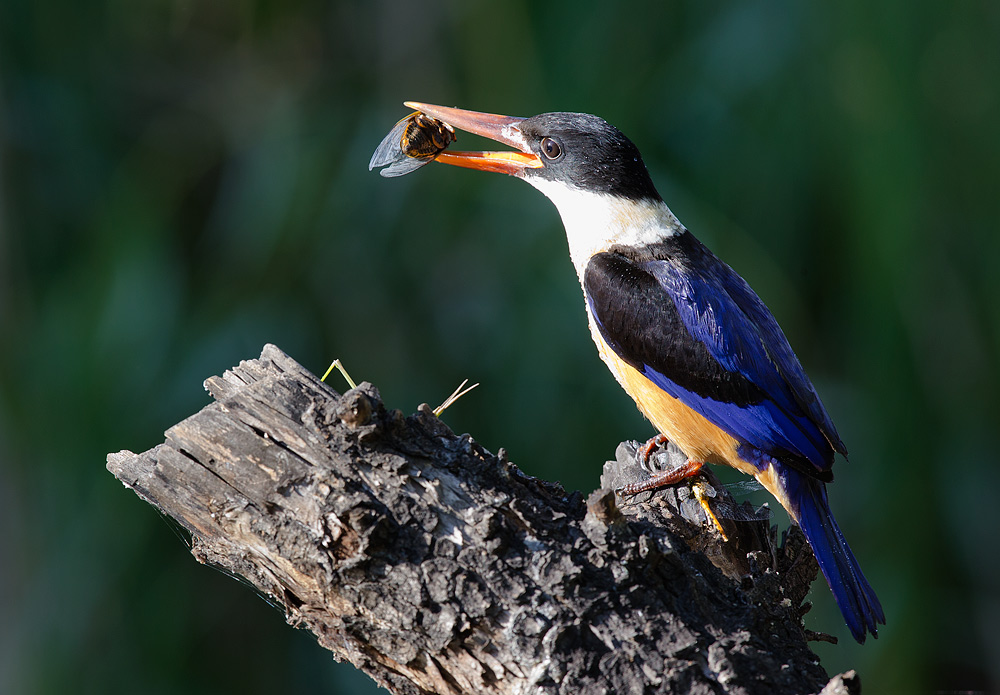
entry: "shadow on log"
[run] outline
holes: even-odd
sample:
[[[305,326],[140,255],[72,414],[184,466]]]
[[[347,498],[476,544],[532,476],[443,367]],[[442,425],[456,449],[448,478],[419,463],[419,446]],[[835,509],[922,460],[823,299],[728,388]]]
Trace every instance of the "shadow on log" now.
[[[752,551],[732,552],[716,531],[699,520],[676,519],[669,492],[621,501],[610,491],[598,490],[589,498],[524,474],[500,452],[494,457],[467,435],[457,436],[424,405],[412,416],[385,409],[374,386],[365,383],[341,396],[274,346],[267,345],[260,356],[205,382],[216,402],[168,430],[164,443],[140,455],[125,451],[108,456],[108,469],[142,498],[188,529],[195,558],[245,579],[284,610],[288,623],[308,628],[337,659],[351,662],[393,693],[825,693],[859,693],[861,685],[853,671],[830,680],[807,645],[802,602],[817,569],[796,528],[777,549],[769,527]],[[629,454],[605,469],[605,480],[627,480]]]

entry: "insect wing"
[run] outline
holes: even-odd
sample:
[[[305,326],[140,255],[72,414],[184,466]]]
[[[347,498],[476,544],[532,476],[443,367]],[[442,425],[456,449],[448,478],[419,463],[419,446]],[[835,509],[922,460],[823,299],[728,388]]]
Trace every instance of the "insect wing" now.
[[[385,137],[375,150],[369,164],[369,171],[379,167],[386,167],[379,172],[382,177],[396,177],[410,173],[432,161],[435,155],[415,157],[405,154],[401,146],[403,137],[411,123],[412,115],[399,121]]]
[[[756,480],[747,480],[724,484],[725,489],[733,496],[739,496],[746,495],[760,491],[765,489],[763,485]]]
[[[752,522],[769,520],[773,514],[767,503],[756,507],[747,500],[738,503],[731,499],[712,500],[716,505],[716,512],[718,516],[738,521],[748,521]],[[763,485],[754,479],[726,484],[724,486],[730,496],[739,497],[760,491],[764,489]]]
[[[713,500],[710,504],[717,515],[718,516],[736,521],[755,522],[765,521],[771,518],[772,513],[769,507],[766,503],[755,509],[748,501],[740,505],[728,500],[723,500],[717,501]]]
[[[379,172],[381,176],[389,178],[401,176],[408,174],[433,161],[434,156],[418,157],[411,157],[403,155],[404,158],[396,161]]]
[[[766,503],[756,508],[746,500],[740,505],[731,499],[720,497],[716,495],[714,488],[706,483],[702,483],[703,487],[707,489],[708,504],[717,516],[735,521],[750,522],[759,522],[771,519],[772,511]],[[723,485],[731,495],[744,495],[764,489],[762,485],[755,481],[744,481]],[[694,495],[688,486],[683,486],[678,491],[678,496],[680,500],[694,499]]]

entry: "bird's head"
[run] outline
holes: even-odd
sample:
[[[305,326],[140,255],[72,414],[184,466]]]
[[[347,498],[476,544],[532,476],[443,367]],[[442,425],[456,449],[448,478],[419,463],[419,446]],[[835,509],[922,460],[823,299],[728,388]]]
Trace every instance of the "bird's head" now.
[[[657,192],[636,146],[616,128],[597,116],[579,113],[555,112],[524,118],[476,112],[415,102],[405,102],[411,107],[461,130],[485,137],[515,148],[511,151],[443,152],[437,156],[437,162],[468,168],[507,174],[523,179],[540,190],[554,202],[563,218],[574,262],[579,272],[591,254],[615,244],[639,245],[653,243],[682,229]]]
[[[581,113],[555,112],[524,118],[497,115],[407,101],[407,105],[464,131],[483,136],[513,147],[517,151],[483,152],[443,152],[436,160],[442,163],[518,176],[544,190],[549,183],[632,200],[660,200],[637,148],[621,131],[599,117]]]

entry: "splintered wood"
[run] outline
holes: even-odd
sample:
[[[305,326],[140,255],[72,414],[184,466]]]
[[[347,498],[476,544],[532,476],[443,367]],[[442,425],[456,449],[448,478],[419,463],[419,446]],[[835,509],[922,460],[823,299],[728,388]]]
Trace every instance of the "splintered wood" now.
[[[165,442],[140,455],[122,452],[108,456],[108,469],[137,494],[189,530],[194,557],[242,577],[284,610],[289,624],[306,627],[339,660],[348,660],[393,693],[817,693],[829,680],[806,642],[800,597],[813,577],[794,577],[794,587],[770,568],[732,580],[658,522],[620,509],[608,492],[587,505],[580,494],[523,474],[503,453],[492,455],[467,435],[456,435],[424,405],[412,417],[384,407],[375,387],[365,383],[342,396],[270,344],[260,356],[205,382],[216,401],[169,430]]]

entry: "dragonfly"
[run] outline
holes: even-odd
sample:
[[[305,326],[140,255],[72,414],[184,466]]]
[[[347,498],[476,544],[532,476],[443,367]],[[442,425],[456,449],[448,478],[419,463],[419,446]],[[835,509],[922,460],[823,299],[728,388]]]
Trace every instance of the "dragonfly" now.
[[[765,522],[771,518],[772,513],[767,503],[755,508],[748,504],[737,504],[733,498],[761,490],[763,486],[755,480],[738,482],[722,485],[728,495],[720,496],[714,486],[705,480],[701,479],[686,485],[678,486],[677,497],[680,504],[692,499],[700,505],[709,521],[715,526],[724,541],[729,541],[728,537],[718,519],[720,517],[739,522]]]
[[[762,522],[770,519],[773,513],[767,504],[754,508],[748,504],[737,504],[733,499],[765,488],[755,480],[746,480],[728,484],[716,483],[728,494],[719,494],[715,483],[710,483],[704,473],[669,486],[674,492],[678,505],[699,504],[706,517],[716,528],[724,540],[728,541],[728,537],[719,521],[719,517],[739,522]],[[637,442],[624,442],[617,455],[623,460],[631,459],[650,476],[655,477],[662,472],[684,464],[688,457],[670,442],[657,440],[653,450],[647,454],[644,448]],[[628,488],[635,487],[643,489],[643,480],[621,487],[625,494],[631,494]]]
[[[732,497],[742,497],[764,489],[762,485],[754,479],[747,481],[737,482],[721,485],[729,494],[729,498],[720,498],[712,485],[702,480],[693,484],[702,491],[698,493],[693,491],[689,492],[690,488],[680,488],[678,496],[682,500],[691,497],[697,498],[698,494],[708,498],[717,516],[738,521],[764,521],[772,518],[772,511],[766,503],[756,508],[736,502]]]

